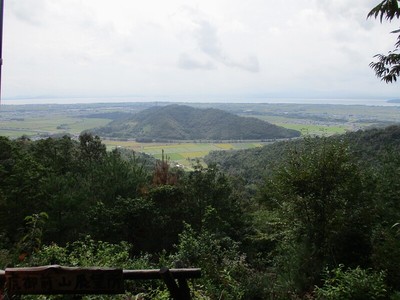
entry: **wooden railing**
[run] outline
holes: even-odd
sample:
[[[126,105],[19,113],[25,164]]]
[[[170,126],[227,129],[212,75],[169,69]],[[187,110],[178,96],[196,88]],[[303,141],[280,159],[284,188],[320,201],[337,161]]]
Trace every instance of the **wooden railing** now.
[[[177,300],[191,300],[190,290],[187,283],[187,279],[201,278],[201,270],[196,268],[188,268],[170,269],[166,268],[146,270],[126,270],[110,268],[101,268],[93,267],[89,268],[71,267],[65,267],[57,265],[22,268],[8,268],[4,270],[0,270],[0,287],[5,287],[0,290],[0,300],[3,294],[13,295],[56,294],[74,294],[78,295],[89,294],[120,294],[125,292],[124,280],[143,280],[162,279],[166,285],[170,293],[171,298]]]

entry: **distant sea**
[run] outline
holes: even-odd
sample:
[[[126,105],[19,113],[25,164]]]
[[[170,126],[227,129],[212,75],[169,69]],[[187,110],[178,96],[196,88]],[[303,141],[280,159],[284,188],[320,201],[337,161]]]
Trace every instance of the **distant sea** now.
[[[225,97],[165,97],[147,97],[136,96],[132,97],[112,97],[90,98],[34,98],[2,99],[0,104],[9,105],[44,104],[73,104],[106,103],[127,103],[131,102],[135,103],[146,102],[163,102],[186,103],[267,103],[276,104],[280,103],[307,104],[320,104],[343,105],[356,105],[379,106],[400,106],[400,103],[391,103],[387,101],[390,99],[327,99],[305,98],[279,98],[243,97],[239,98]]]

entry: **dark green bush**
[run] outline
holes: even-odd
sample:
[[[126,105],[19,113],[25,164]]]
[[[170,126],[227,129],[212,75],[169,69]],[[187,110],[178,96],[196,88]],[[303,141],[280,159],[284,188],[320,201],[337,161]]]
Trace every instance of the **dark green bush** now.
[[[385,283],[385,273],[382,271],[378,272],[370,270],[363,269],[359,267],[345,270],[343,264],[332,270],[326,270],[325,273],[324,285],[321,287],[316,287],[315,290],[316,298],[323,300],[346,300],[387,299],[387,289]]]

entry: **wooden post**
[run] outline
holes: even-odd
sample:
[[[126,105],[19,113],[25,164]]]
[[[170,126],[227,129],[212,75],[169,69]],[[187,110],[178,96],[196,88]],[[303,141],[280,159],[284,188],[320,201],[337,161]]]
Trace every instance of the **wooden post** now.
[[[186,300],[190,300],[191,299],[190,290],[188,284],[187,285],[187,280],[183,278],[179,278],[181,279],[178,279],[179,289],[181,293],[182,297],[182,299]]]
[[[188,278],[178,278],[178,283],[181,294],[184,300],[185,299],[190,299],[191,295],[190,294],[190,290],[186,279]],[[184,265],[182,261],[178,260],[179,261],[175,261],[174,266],[175,264],[175,268],[179,268],[183,269],[184,267]]]
[[[179,288],[174,279],[168,268],[164,267],[160,269],[160,274],[165,283],[166,284],[171,296],[174,300],[184,300],[181,295]]]
[[[5,299],[5,271],[1,270],[0,271],[0,298],[1,300]]]

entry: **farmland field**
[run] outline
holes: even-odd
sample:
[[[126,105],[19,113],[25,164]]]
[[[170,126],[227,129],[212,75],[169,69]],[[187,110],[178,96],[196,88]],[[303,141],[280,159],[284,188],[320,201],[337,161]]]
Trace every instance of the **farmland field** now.
[[[288,129],[292,129],[297,130],[301,132],[303,136],[308,135],[325,135],[342,134],[346,132],[352,130],[347,126],[342,125],[332,126],[325,125],[303,124],[297,124],[279,123],[275,123],[275,125],[281,126],[286,128]]]
[[[78,135],[83,131],[92,128],[106,125],[110,120],[109,119],[74,117],[64,117],[56,116],[50,117],[46,118],[40,117],[26,117],[22,119],[17,118],[0,122],[0,134],[6,136],[13,138],[19,137],[23,135],[31,136],[38,135],[48,135],[68,133],[74,135]]]
[[[335,105],[313,104],[284,104],[254,103],[177,103],[202,108],[215,107],[241,116],[257,118],[286,128],[299,130],[304,135],[324,135],[341,134],[347,131],[353,131],[372,126],[384,126],[400,122],[400,106]],[[69,134],[76,138],[83,131],[104,126],[113,120],[112,113],[135,113],[155,105],[165,105],[173,103],[97,103],[92,104],[40,105],[2,105],[0,113],[0,135],[12,138],[17,138],[24,135],[34,139],[57,135]],[[189,167],[194,161],[202,158],[211,151],[243,149],[258,147],[264,143],[244,141],[240,143],[222,142],[218,143],[201,141],[185,141],[174,143],[139,143],[134,141],[132,136],[132,141],[103,140],[108,148],[122,147],[149,154],[157,158],[161,157],[163,151],[170,160]]]
[[[203,157],[211,151],[226,150],[235,150],[259,147],[266,143],[259,142],[251,143],[193,143],[189,142],[175,143],[141,143],[133,141],[125,141],[103,140],[109,150],[120,147],[135,150],[133,151],[142,152],[151,155],[160,160],[164,150],[164,155],[172,161],[189,168],[198,160],[201,162]]]

